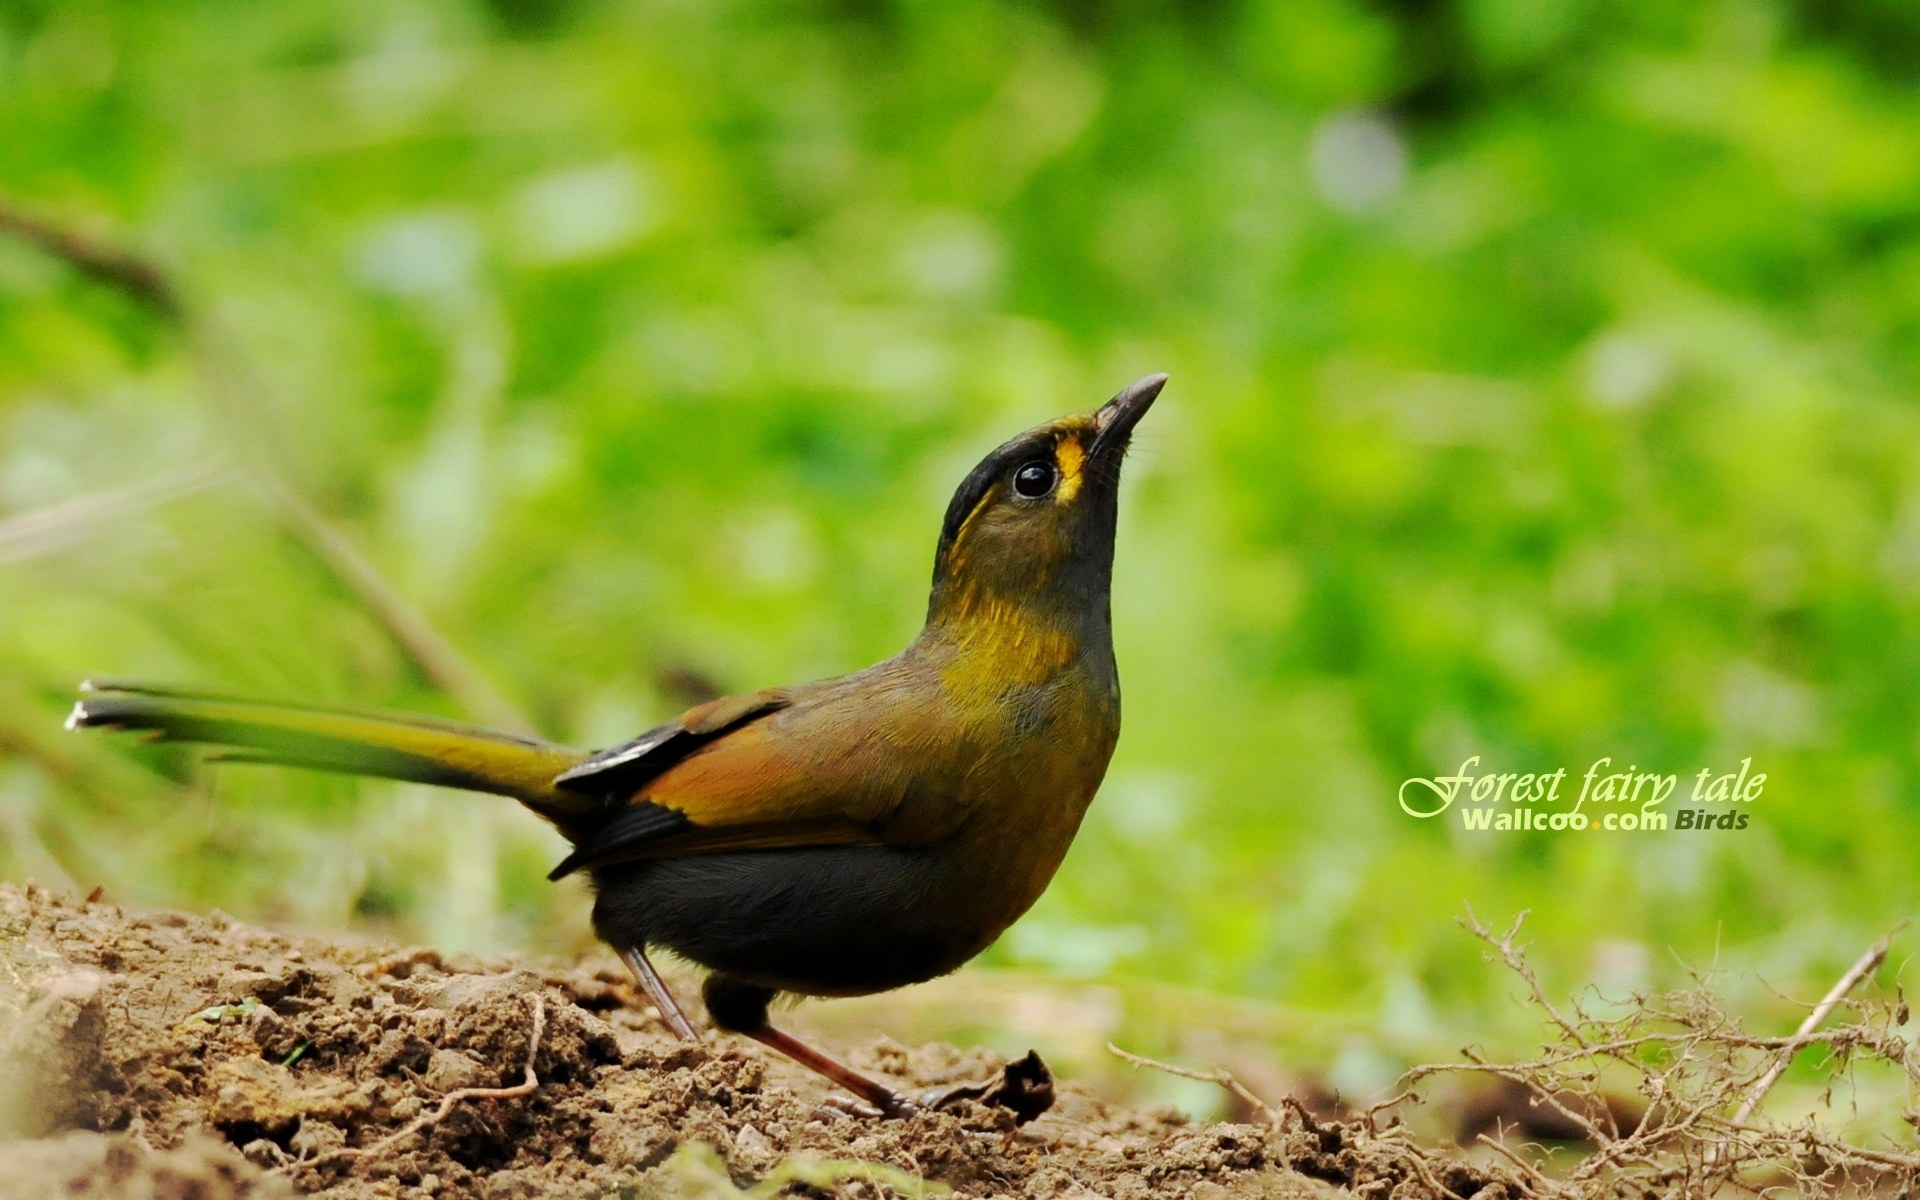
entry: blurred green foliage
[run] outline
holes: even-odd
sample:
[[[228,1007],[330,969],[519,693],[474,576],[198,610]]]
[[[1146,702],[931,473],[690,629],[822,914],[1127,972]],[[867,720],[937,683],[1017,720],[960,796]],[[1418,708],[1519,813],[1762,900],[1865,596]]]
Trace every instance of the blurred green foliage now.
[[[975,457],[1015,430],[1101,399],[1150,369],[1174,373],[1130,465],[1114,603],[1128,724],[1108,785],[1055,888],[991,957],[1066,975],[1156,978],[1301,1006],[1411,1041],[1485,1028],[1510,989],[1451,922],[1466,903],[1496,922],[1527,906],[1554,991],[1671,983],[1681,960],[1738,967],[1812,993],[1920,896],[1920,408],[1920,11],[1901,0],[1142,4],[712,3],[14,0],[0,10],[0,186],[10,206],[164,263],[195,319],[189,331],[16,238],[0,243],[0,870],[106,886],[113,895],[323,923],[369,922],[458,945],[561,949],[585,943],[583,896],[542,882],[555,839],[499,802],[235,768],[58,733],[71,682],[92,672],[458,713],[278,509],[225,464],[269,462],[543,732],[587,744],[622,738],[679,706],[700,676],[732,689],[842,672],[893,652],[916,628],[943,499]],[[1395,788],[1479,755],[1490,770],[1581,770],[1600,756],[1682,776],[1751,759],[1770,779],[1742,833],[1494,836],[1401,814]]]

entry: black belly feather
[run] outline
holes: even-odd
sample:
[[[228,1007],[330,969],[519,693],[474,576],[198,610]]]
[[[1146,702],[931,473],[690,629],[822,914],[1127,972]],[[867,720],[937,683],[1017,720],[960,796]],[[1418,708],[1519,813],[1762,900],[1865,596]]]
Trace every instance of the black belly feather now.
[[[855,846],[760,850],[619,863],[592,872],[598,892],[593,914],[596,930],[609,944],[663,947],[712,970],[776,990],[821,996],[870,994],[924,981],[950,972],[984,949],[998,932],[966,917],[975,906],[956,901],[955,889],[971,886],[956,878],[948,856],[924,849]]]

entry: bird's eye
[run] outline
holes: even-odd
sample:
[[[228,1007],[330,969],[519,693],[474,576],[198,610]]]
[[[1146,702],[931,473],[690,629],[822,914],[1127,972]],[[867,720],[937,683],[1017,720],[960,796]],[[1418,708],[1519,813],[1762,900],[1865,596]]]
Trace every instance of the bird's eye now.
[[[1013,489],[1018,496],[1028,499],[1042,498],[1052,491],[1057,480],[1057,470],[1052,463],[1040,459],[1025,464],[1018,468],[1013,477]]]

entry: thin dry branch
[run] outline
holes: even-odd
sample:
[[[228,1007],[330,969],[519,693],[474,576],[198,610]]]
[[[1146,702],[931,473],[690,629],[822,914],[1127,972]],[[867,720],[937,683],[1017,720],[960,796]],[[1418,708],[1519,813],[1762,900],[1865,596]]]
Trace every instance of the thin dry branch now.
[[[57,550],[97,531],[104,523],[216,486],[232,477],[229,471],[206,467],[167,471],[130,485],[83,496],[0,519],[0,563],[16,562]]]
[[[410,603],[340,529],[320,515],[292,486],[268,467],[255,466],[253,480],[298,538],[356,597],[429,681],[454,698],[473,719],[513,732],[530,732],[532,723],[469,662],[417,607]]]
[[[1427,1154],[1412,1146],[1399,1146],[1398,1158],[1417,1178],[1429,1188],[1432,1195],[1450,1200],[1468,1200],[1457,1191],[1443,1184],[1434,1173]]]
[[[1178,1077],[1218,1085],[1240,1100],[1269,1123],[1277,1126],[1282,1123],[1281,1112],[1253,1092],[1223,1068],[1207,1072],[1166,1063],[1129,1052],[1108,1041],[1106,1048],[1109,1053],[1137,1068],[1148,1068]]]
[[[1558,1185],[1536,1167],[1498,1139],[1489,1137],[1483,1133],[1478,1135],[1476,1141],[1496,1153],[1521,1170],[1532,1182],[1534,1186],[1545,1194],[1551,1194],[1558,1190]]]
[[[1614,1016],[1601,1018],[1558,1008],[1547,999],[1515,938],[1519,924],[1499,935],[1471,917],[1462,924],[1494,948],[1505,965],[1528,984],[1533,1005],[1555,1030],[1556,1039],[1531,1061],[1492,1062],[1469,1048],[1466,1062],[1421,1065],[1402,1077],[1408,1083],[1439,1073],[1473,1072],[1517,1082],[1596,1146],[1561,1179],[1550,1184],[1537,1168],[1528,1170],[1527,1185],[1540,1195],[1575,1198],[1647,1193],[1707,1194],[1726,1186],[1747,1191],[1754,1172],[1789,1181],[1803,1195],[1833,1196],[1871,1188],[1909,1189],[1920,1182],[1920,1153],[1861,1145],[1811,1118],[1786,1126],[1756,1120],[1760,1104],[1798,1051],[1812,1045],[1829,1046],[1836,1079],[1866,1062],[1893,1069],[1912,1093],[1920,1090],[1920,1054],[1902,1028],[1907,1020],[1904,999],[1862,1001],[1854,1021],[1825,1030],[1818,1028],[1886,958],[1892,932],[1860,957],[1789,1037],[1754,1036],[1718,1003],[1709,979],[1697,976],[1693,989],[1657,996],[1637,995]],[[1613,1129],[1602,1078],[1634,1079],[1649,1104],[1634,1126]],[[1481,1137],[1505,1158],[1526,1165],[1515,1149]]]
[[[1523,948],[1516,945],[1515,939],[1531,910],[1519,910],[1507,932],[1496,937],[1489,928],[1480,922],[1469,906],[1461,923],[1478,937],[1496,949],[1505,965],[1528,985],[1533,1000],[1574,1044],[1588,1050],[1588,1043],[1578,1024],[1561,1012],[1548,996],[1537,975],[1525,958]]]
[[[1129,1052],[1110,1042],[1105,1045],[1109,1053],[1136,1068],[1147,1068],[1181,1078],[1218,1085],[1246,1104],[1267,1123],[1276,1127],[1284,1125],[1282,1109],[1293,1114],[1300,1128],[1310,1133],[1319,1133],[1325,1127],[1296,1099],[1287,1096],[1279,1109],[1254,1093],[1223,1067],[1208,1072],[1171,1064]],[[1433,1152],[1403,1139],[1380,1135],[1374,1126],[1374,1117],[1381,1106],[1374,1106],[1364,1119],[1347,1127],[1364,1139],[1364,1144],[1390,1156],[1407,1174],[1426,1186],[1432,1196],[1460,1200],[1465,1198],[1441,1181],[1434,1171],[1434,1163],[1439,1160]],[[1406,1098],[1404,1094],[1396,1097],[1390,1103]]]
[[[1632,1051],[1646,1047],[1681,1046],[1698,1040],[1702,1031],[1690,1027],[1679,1031],[1643,1033],[1592,1043],[1586,1048],[1551,1052],[1532,1059],[1501,1063],[1498,1069],[1540,1071],[1557,1069],[1603,1057],[1620,1059]],[[1717,1030],[1711,1032],[1716,1043],[1729,1048],[1778,1051],[1821,1044],[1856,1044],[1874,1038],[1856,1026],[1842,1029],[1791,1036],[1756,1036]],[[1408,1069],[1402,1077],[1411,1082],[1430,1075],[1446,1073],[1484,1073],[1493,1068],[1484,1061],[1473,1058],[1463,1062],[1419,1064]],[[1654,1019],[1679,1020],[1676,1016],[1648,1008],[1643,1015]]]
[[[188,310],[168,273],[158,264],[32,215],[0,197],[0,233],[10,233],[96,279],[151,305],[161,316],[184,332],[205,378],[217,425],[231,440],[237,455],[286,526],[362,605],[427,679],[449,695],[474,719],[517,732],[527,732],[532,724],[401,594],[339,528],[324,518],[273,464],[255,385],[239,352],[203,314]]]
[[[81,273],[151,306],[168,319],[179,319],[182,309],[179,294],[166,273],[157,264],[27,212],[11,200],[0,198],[0,229],[39,249]]]
[[[1893,938],[1906,923],[1902,921],[1863,953],[1833,985],[1822,999],[1809,1013],[1767,1070],[1752,1087],[1731,1119],[1731,1126],[1737,1129],[1745,1124],[1786,1069],[1800,1049],[1816,1040],[1815,1031],[1850,992],[1885,961]],[[1718,1160],[1719,1146],[1709,1148],[1706,1160],[1710,1166]]]
[[[1893,937],[1904,924],[1903,920],[1859,957],[1810,1012],[1791,1038],[1773,1065],[1755,1086],[1732,1118],[1732,1125],[1742,1125],[1757,1107],[1800,1049],[1816,1040],[1814,1033],[1838,1004],[1865,978],[1878,968],[1886,959]]]

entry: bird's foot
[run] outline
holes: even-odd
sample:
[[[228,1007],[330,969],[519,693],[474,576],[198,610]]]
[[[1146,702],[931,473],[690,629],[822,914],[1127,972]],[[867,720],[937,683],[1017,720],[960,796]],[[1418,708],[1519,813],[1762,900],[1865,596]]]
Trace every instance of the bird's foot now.
[[[882,1097],[875,1096],[871,1100],[850,1096],[829,1096],[823,1102],[824,1107],[832,1111],[864,1120],[903,1119],[918,1115],[923,1110],[920,1105],[897,1094],[889,1093],[884,1102],[876,1103]]]
[[[916,1102],[861,1076],[837,1080],[857,1094],[829,1096],[823,1103],[830,1111],[865,1120],[912,1118],[924,1111],[946,1111],[971,1103],[1008,1111],[1016,1127],[1028,1123],[1052,1108],[1055,1096],[1052,1072],[1034,1051],[1025,1056],[1006,1065],[999,1074],[986,1080],[928,1092]]]
[[[1005,1109],[1012,1114],[1016,1125],[1024,1125],[1050,1110],[1055,1100],[1054,1080],[1050,1070],[1034,1051],[1029,1051],[1027,1055],[1006,1065],[999,1075],[977,1083],[960,1085],[927,1095],[922,1101],[928,1109],[944,1110],[969,1102]]]

